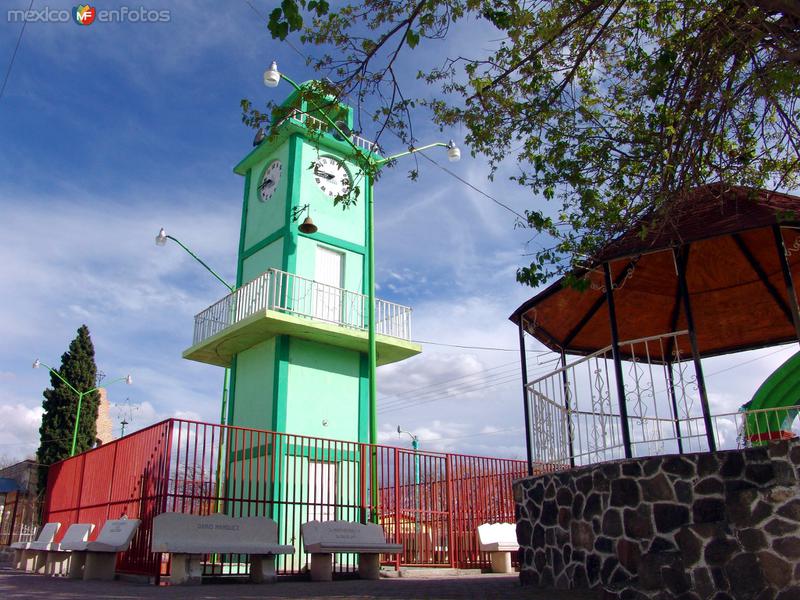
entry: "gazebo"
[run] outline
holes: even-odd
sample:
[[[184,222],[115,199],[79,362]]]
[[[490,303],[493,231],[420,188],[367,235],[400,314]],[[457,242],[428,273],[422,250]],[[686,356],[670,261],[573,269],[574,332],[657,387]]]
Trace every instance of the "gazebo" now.
[[[529,469],[538,464],[571,466],[651,453],[715,450],[721,445],[731,445],[738,421],[735,415],[711,415],[701,359],[800,340],[800,314],[794,281],[800,274],[800,197],[769,191],[713,184],[697,188],[671,202],[659,218],[646,219],[603,247],[585,267],[573,274],[583,285],[569,285],[564,277],[520,306],[509,318],[519,329]],[[525,361],[525,333],[561,355],[561,365],[556,371],[529,383]]]

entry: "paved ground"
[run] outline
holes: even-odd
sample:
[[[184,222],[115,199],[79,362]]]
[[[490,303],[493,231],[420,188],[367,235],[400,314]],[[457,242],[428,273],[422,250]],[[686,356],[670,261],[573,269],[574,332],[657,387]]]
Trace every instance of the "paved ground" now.
[[[520,587],[517,575],[485,575],[462,577],[389,578],[376,581],[344,580],[327,583],[280,581],[273,585],[255,585],[239,583],[219,584],[208,584],[197,587],[156,587],[151,585],[123,581],[107,582],[87,582],[20,573],[7,568],[0,568],[0,597],[4,600],[18,599],[49,600],[91,600],[102,598],[161,600],[190,598],[194,600],[268,598],[347,600],[387,599],[410,600],[422,599],[433,600],[485,599],[504,600],[596,600],[596,592],[564,592]]]

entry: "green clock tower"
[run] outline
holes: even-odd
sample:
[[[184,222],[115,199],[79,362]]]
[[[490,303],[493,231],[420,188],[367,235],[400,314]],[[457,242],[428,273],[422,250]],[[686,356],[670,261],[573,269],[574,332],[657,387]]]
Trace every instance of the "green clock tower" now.
[[[236,290],[195,317],[193,345],[183,353],[185,358],[232,369],[227,421],[229,425],[368,443],[369,421],[367,260],[368,252],[364,191],[370,184],[356,162],[353,146],[369,151],[373,145],[356,136],[344,141],[338,131],[330,134],[326,119],[296,91],[282,103],[288,114],[276,127],[274,136],[263,139],[233,170],[244,177],[244,192],[238,253]],[[398,361],[420,353],[420,347],[410,342],[410,308],[377,299],[376,303],[377,365]],[[352,127],[352,107],[331,102],[325,107],[329,120]],[[343,210],[333,199],[357,186],[362,191],[357,202]]]

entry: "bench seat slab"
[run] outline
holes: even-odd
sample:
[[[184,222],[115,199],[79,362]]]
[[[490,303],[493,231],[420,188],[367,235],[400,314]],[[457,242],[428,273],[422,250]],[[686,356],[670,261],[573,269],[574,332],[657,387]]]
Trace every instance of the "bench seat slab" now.
[[[313,553],[360,553],[383,554],[395,554],[403,551],[403,547],[401,544],[385,543],[380,544],[358,543],[349,544],[338,542],[332,543],[320,542],[305,545],[306,552]]]
[[[238,543],[232,542],[228,543],[210,542],[203,543],[183,544],[178,542],[153,545],[153,551],[158,552],[176,554],[256,554],[260,555],[273,554],[294,554],[294,547],[290,545],[263,543]]]

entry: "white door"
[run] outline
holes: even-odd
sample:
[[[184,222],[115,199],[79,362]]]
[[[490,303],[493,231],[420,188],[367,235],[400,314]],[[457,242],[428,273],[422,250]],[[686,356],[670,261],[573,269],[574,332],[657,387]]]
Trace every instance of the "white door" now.
[[[335,511],[334,504],[336,500],[336,463],[309,461],[308,499],[308,520],[326,521],[335,520]]]
[[[321,246],[317,246],[315,264],[315,280],[317,284],[312,295],[312,315],[317,318],[332,322],[339,323],[341,319],[342,298],[341,298],[343,255],[340,253]]]

